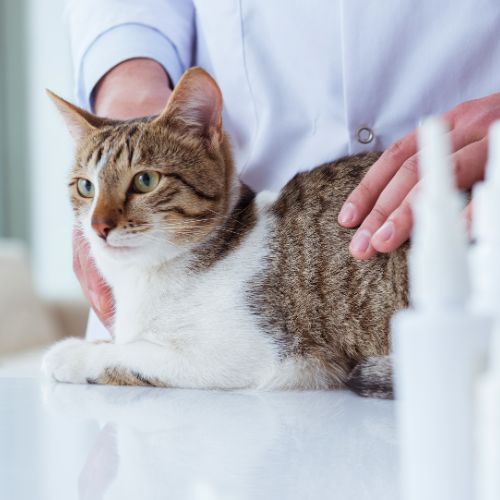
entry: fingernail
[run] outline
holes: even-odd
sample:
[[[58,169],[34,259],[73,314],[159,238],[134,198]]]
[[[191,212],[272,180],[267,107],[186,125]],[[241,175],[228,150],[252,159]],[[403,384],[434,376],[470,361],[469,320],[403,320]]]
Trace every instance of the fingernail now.
[[[393,237],[395,228],[394,229],[394,224],[392,221],[388,221],[384,223],[374,235],[374,237],[378,239],[380,241],[385,242],[389,240]]]
[[[369,246],[372,234],[367,230],[363,229],[358,231],[354,236],[351,243],[350,247],[353,252],[362,254],[366,252]]]
[[[341,210],[339,214],[339,220],[340,224],[345,225],[347,225],[353,222],[355,218],[356,214],[356,209],[355,205],[351,202],[346,202],[348,203],[345,203]]]

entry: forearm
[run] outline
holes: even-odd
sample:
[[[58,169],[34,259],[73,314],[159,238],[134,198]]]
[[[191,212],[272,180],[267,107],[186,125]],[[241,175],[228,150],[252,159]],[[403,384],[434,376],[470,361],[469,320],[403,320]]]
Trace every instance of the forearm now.
[[[93,93],[94,107],[96,114],[116,119],[127,119],[158,114],[162,111],[172,91],[169,77],[162,66],[157,62],[151,59],[141,58],[135,58],[122,62],[110,70],[98,83]]]

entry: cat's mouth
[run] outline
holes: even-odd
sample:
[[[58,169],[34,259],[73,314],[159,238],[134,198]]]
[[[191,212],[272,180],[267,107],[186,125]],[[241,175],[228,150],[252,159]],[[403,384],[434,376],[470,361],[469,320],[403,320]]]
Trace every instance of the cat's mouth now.
[[[136,247],[131,246],[115,244],[107,242],[103,242],[103,247],[107,250],[113,252],[120,253],[133,251]]]
[[[125,241],[112,235],[105,240],[101,238],[98,238],[93,235],[91,238],[93,244],[102,251],[111,254],[115,255],[124,254],[128,254],[138,250],[142,246],[136,242]]]

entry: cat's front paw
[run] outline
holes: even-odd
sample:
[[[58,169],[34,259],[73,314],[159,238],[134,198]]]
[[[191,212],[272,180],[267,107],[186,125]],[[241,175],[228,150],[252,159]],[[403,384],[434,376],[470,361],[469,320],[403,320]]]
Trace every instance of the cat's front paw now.
[[[68,338],[57,343],[48,350],[43,359],[42,364],[42,371],[48,376],[59,382],[76,383],[86,383],[96,375],[90,372],[92,364],[90,361],[91,352],[94,345],[78,338]]]

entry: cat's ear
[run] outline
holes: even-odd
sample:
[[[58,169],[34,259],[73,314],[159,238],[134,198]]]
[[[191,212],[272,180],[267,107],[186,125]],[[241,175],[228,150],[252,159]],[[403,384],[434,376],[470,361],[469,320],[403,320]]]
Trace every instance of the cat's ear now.
[[[112,121],[92,114],[74,105],[60,97],[46,88],[46,92],[55,104],[63,117],[69,131],[76,142],[81,140],[93,130],[112,123]]]
[[[222,97],[220,89],[212,77],[202,68],[195,67],[188,70],[179,81],[170,97],[164,110],[155,121],[159,123],[166,121],[179,121],[195,133],[209,139],[222,139]]]

